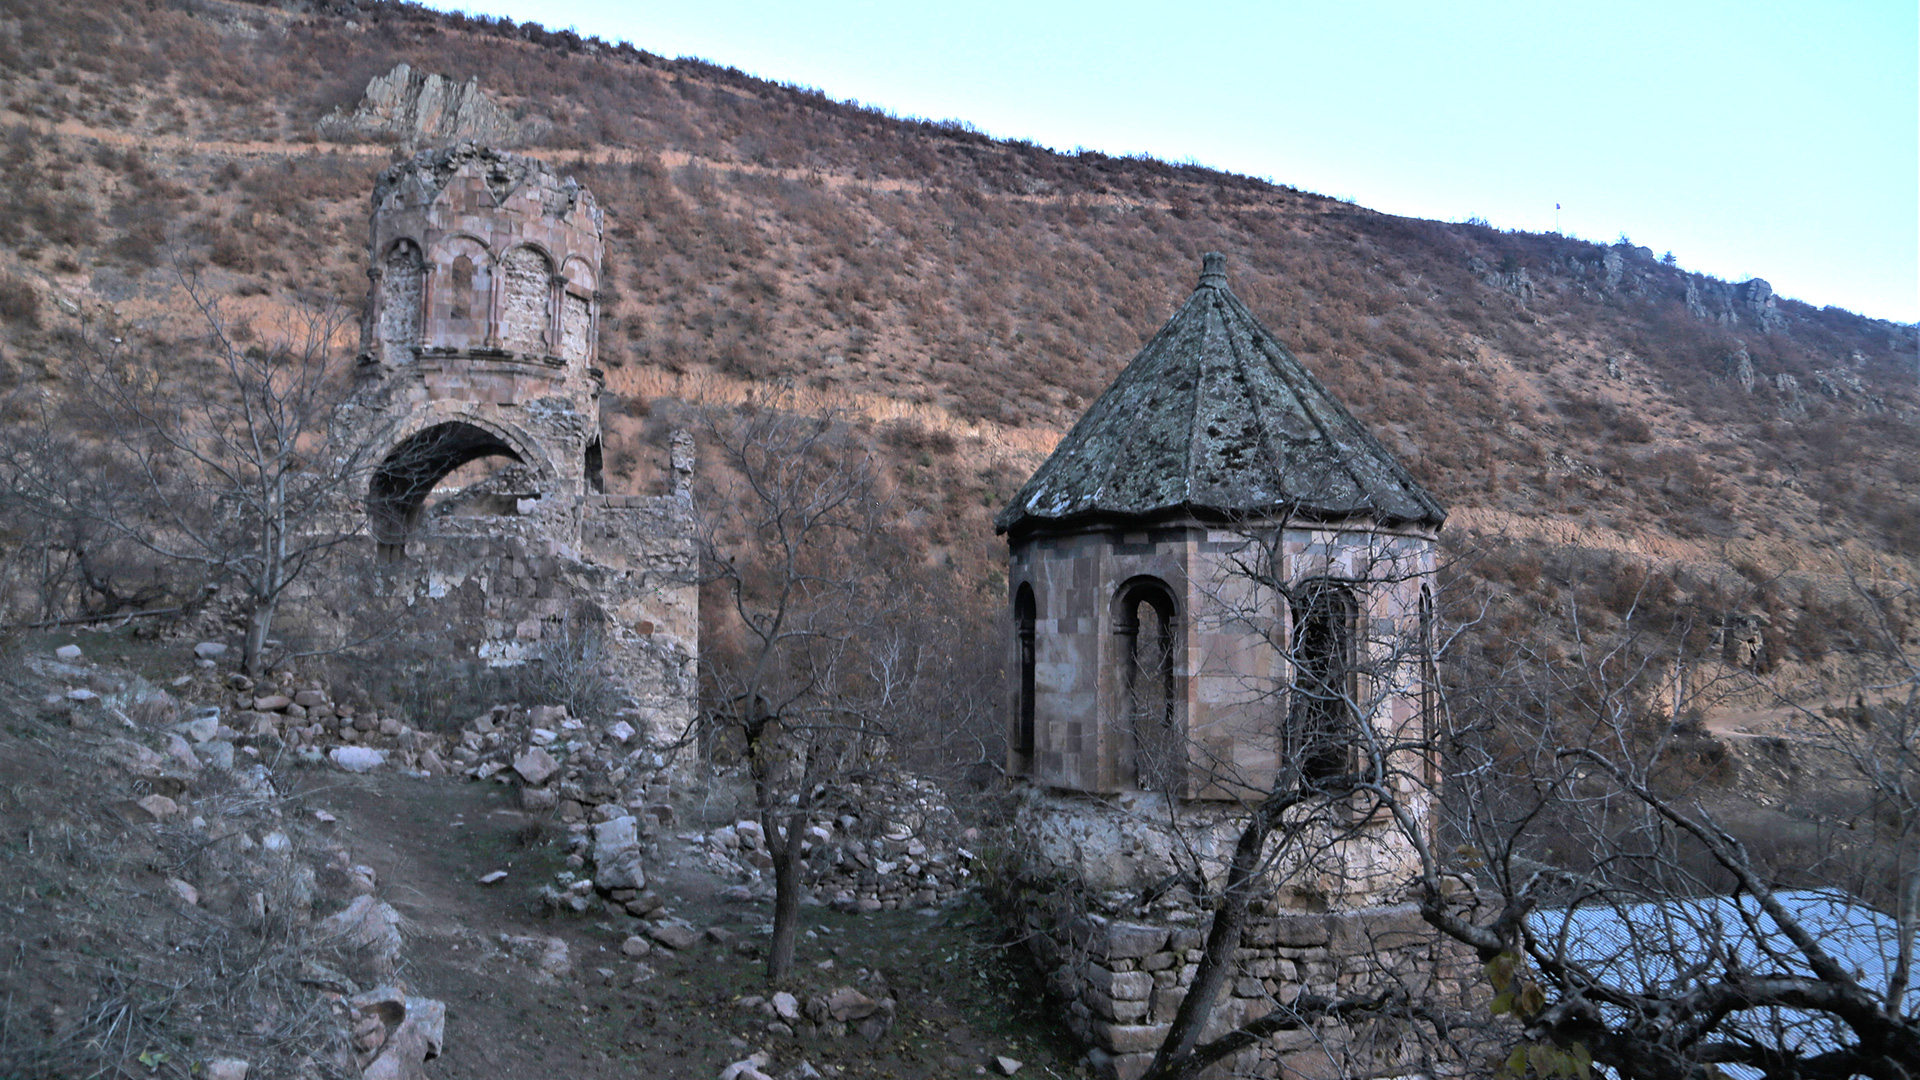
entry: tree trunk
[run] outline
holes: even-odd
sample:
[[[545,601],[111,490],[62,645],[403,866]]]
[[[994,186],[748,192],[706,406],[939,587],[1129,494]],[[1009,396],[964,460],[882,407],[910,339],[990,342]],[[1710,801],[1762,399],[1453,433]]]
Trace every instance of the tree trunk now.
[[[243,649],[243,669],[250,678],[258,678],[264,674],[263,656],[274,612],[274,606],[271,602],[256,600],[250,609]]]
[[[1175,1080],[1189,1072],[1182,1067],[1192,1053],[1232,969],[1266,840],[1270,831],[1266,809],[1255,810],[1239,838],[1201,959],[1192,983],[1153,1062],[1141,1080]]]
[[[778,819],[770,808],[762,813],[762,823],[773,864],[775,880],[775,897],[773,929],[767,962],[767,977],[771,983],[786,979],[791,974],[799,920],[800,896],[800,848],[799,835],[804,822],[804,812],[797,812],[789,817],[783,837],[779,836]]]

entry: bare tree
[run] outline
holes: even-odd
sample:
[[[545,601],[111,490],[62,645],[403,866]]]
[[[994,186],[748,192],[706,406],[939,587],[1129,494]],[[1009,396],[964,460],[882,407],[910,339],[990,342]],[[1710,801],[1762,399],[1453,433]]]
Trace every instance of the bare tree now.
[[[1862,618],[1852,648],[1829,672],[1838,707],[1777,701],[1795,729],[1776,749],[1807,761],[1820,789],[1791,792],[1783,813],[1762,812],[1717,774],[1720,750],[1658,707],[1669,699],[1665,671],[1705,662],[1693,618],[1633,610],[1608,630],[1564,607],[1555,622],[1571,646],[1524,641],[1507,662],[1465,673],[1453,689],[1449,807],[1455,856],[1432,843],[1422,847],[1421,888],[1426,919],[1479,954],[1498,993],[1492,1007],[1521,1027],[1507,1067],[1547,1072],[1597,1063],[1627,1077],[1702,1078],[1733,1066],[1751,1076],[1920,1076],[1920,1013],[1909,993],[1919,903],[1920,668],[1895,611],[1906,598],[1855,586]],[[1477,905],[1464,910],[1450,900],[1449,876],[1471,878]]]
[[[204,353],[177,374],[106,327],[86,326],[69,361],[68,401],[58,421],[42,409],[37,440],[12,439],[0,459],[15,497],[47,518],[67,521],[99,540],[129,546],[175,566],[195,568],[204,581],[237,583],[245,604],[244,666],[258,675],[276,615],[295,584],[364,528],[355,500],[366,478],[373,435],[361,429],[350,437],[335,419],[350,390],[341,341],[351,317],[336,306],[301,308],[290,313],[282,334],[251,344],[198,282],[183,274],[183,283],[207,330]]]
[[[791,970],[799,912],[804,827],[815,797],[827,780],[878,760],[889,732],[887,721],[920,668],[919,654],[887,625],[898,600],[886,591],[882,568],[891,563],[875,462],[853,431],[832,417],[787,412],[783,396],[770,393],[734,415],[710,414],[708,429],[721,489],[706,501],[702,543],[706,580],[726,598],[717,640],[703,652],[712,738],[735,740],[747,762],[775,879],[775,918],[766,971],[770,979],[784,979]]]

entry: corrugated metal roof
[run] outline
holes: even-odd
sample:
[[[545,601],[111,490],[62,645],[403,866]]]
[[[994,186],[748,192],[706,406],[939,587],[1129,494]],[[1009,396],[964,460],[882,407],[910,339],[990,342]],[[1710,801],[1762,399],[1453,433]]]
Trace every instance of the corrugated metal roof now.
[[[1182,511],[1226,515],[1277,514],[1326,520],[1366,515],[1381,523],[1443,523],[1446,511],[1265,327],[1227,287],[1223,255],[1206,253],[1199,287],[1082,417],[994,523],[1000,533],[1028,524],[1097,517],[1152,518]]]

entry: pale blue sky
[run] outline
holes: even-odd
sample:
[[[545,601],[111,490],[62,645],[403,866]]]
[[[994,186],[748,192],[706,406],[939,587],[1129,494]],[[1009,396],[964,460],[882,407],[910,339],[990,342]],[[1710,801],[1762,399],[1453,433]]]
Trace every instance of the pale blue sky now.
[[[1535,230],[1560,229],[1605,242],[1623,233],[1692,269],[1727,278],[1766,277],[1782,295],[1906,322],[1920,320],[1920,7],[1911,0],[1782,4],[1620,0],[1597,3],[1222,2],[1193,5],[982,0],[960,5],[839,0],[673,0],[485,0],[435,5],[573,29],[669,56],[689,55],[908,115],[968,121],[993,136],[1120,154],[1141,152],[1264,177],[1389,212],[1448,220],[1480,215],[1500,227]]]

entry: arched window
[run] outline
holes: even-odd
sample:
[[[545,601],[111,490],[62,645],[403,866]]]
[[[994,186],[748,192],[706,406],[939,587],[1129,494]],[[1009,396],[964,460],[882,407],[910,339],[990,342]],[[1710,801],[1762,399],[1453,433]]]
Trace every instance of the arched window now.
[[[1304,782],[1322,781],[1348,772],[1356,725],[1356,605],[1350,589],[1341,583],[1325,579],[1305,582],[1295,590],[1291,657],[1294,674],[1284,746],[1287,761],[1298,762]]]
[[[502,260],[504,279],[499,336],[503,347],[513,352],[546,356],[554,351],[549,336],[550,305],[552,289],[552,264],[545,254],[530,246],[522,245],[511,249]]]
[[[1179,792],[1184,779],[1186,750],[1175,691],[1175,608],[1171,592],[1158,580],[1142,579],[1122,586],[1116,630],[1120,634],[1125,716],[1133,737],[1135,778],[1141,790]]]
[[[450,278],[450,306],[449,317],[454,320],[464,321],[473,319],[473,305],[475,285],[475,264],[469,256],[462,254],[453,259]]]
[[[1018,589],[1015,602],[1018,658],[1018,685],[1016,750],[1025,760],[1031,771],[1031,759],[1036,749],[1036,607],[1032,587],[1024,582]]]
[[[380,343],[383,349],[383,359],[390,364],[406,363],[414,359],[413,347],[419,344],[424,261],[420,248],[410,240],[400,239],[390,248],[385,259],[381,277],[380,320]]]

